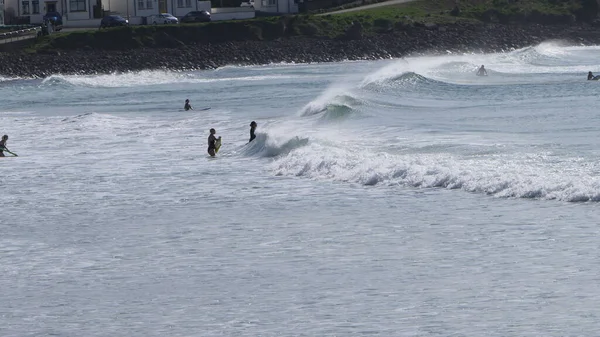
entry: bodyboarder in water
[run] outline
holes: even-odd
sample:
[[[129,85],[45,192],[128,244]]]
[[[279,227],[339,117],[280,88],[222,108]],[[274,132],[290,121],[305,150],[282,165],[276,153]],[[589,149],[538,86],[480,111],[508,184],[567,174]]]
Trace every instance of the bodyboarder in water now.
[[[213,128],[210,129],[210,134],[208,138],[208,152],[211,157],[215,157],[216,145],[216,143],[217,139],[221,139],[221,137],[215,137],[216,132],[217,131]]]
[[[184,107],[185,111],[192,110],[193,110],[193,108],[190,103],[189,99],[187,99],[186,98]]]
[[[256,138],[255,131],[257,127],[257,123],[254,121],[253,120],[250,124],[250,138],[249,142],[253,141]]]
[[[594,76],[592,72],[590,71],[589,70],[587,79],[589,80],[593,80],[594,78]]]
[[[485,70],[484,65],[482,65],[477,72],[476,76],[486,76],[488,75],[486,69]]]

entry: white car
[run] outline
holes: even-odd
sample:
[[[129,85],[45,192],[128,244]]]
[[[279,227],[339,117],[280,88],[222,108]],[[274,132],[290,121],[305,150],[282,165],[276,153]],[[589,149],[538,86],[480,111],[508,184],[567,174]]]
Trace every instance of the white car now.
[[[161,14],[149,16],[147,20],[148,24],[155,24],[153,25],[160,24],[175,24],[179,23],[179,20],[171,14],[169,13],[161,13]]]
[[[249,0],[242,2],[240,6],[241,7],[254,7],[254,0]]]

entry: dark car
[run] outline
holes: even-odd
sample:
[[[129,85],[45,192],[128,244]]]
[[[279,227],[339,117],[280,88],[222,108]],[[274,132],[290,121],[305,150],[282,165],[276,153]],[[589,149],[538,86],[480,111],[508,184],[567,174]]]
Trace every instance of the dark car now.
[[[210,22],[211,20],[211,14],[207,11],[193,11],[188,13],[180,19],[182,23],[197,22]]]
[[[53,27],[54,25],[54,30],[59,31],[61,30],[63,25],[62,16],[60,13],[56,12],[47,12],[43,17],[44,22],[47,22],[52,23]]]
[[[121,26],[127,26],[128,24],[128,20],[127,20],[122,17],[118,15],[107,15],[102,19],[100,24],[100,28],[114,27]]]

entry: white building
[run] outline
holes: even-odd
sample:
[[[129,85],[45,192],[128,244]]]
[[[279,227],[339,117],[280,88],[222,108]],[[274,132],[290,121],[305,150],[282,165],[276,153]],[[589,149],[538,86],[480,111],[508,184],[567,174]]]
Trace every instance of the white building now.
[[[57,12],[61,14],[63,19],[63,25],[68,26],[70,21],[97,19],[101,18],[102,14],[102,7],[106,0],[5,0],[5,8],[12,8],[15,16],[20,17],[30,17],[30,23],[34,24],[43,22],[43,15],[48,12]]]
[[[63,18],[63,26],[68,27],[98,27],[104,11],[115,13],[129,19],[131,24],[142,24],[142,17],[163,13],[170,13],[176,16],[183,16],[191,11],[204,10],[211,11],[211,1],[183,0],[0,0],[6,2],[6,8],[12,8],[16,17],[30,17],[30,23],[34,24],[43,22],[43,15],[48,12],[59,12]]]
[[[292,13],[298,13],[298,3],[294,0],[254,0],[254,7],[256,11],[272,13],[279,13],[283,14]]]
[[[124,17],[129,17],[132,24],[137,24],[141,23],[141,17],[145,17],[162,13],[169,13],[177,17],[181,17],[191,11],[197,11],[202,10],[211,11],[211,1],[184,0],[104,0],[106,3],[104,10],[118,13]]]
[[[29,17],[30,23],[35,24],[42,23],[44,14],[51,12],[61,13],[64,27],[99,27],[101,19],[105,12],[115,13],[129,20],[130,24],[142,24],[145,17],[162,13],[170,13],[177,17],[181,17],[192,11],[205,10],[214,14],[213,21],[254,18],[255,11],[251,8],[219,8],[211,9],[211,1],[185,0],[0,0],[5,2],[5,8],[10,10],[14,17]],[[281,2],[289,0],[276,0]]]

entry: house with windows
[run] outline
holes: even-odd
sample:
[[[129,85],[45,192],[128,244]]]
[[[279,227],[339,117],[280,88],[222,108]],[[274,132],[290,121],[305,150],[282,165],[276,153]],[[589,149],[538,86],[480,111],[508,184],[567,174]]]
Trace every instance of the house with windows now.
[[[142,17],[145,17],[162,13],[169,13],[177,17],[183,16],[189,12],[202,10],[211,11],[211,1],[184,0],[109,0],[103,10],[118,13],[124,17],[129,17],[131,24],[142,24]]]
[[[215,14],[215,20],[243,19],[254,17],[254,10],[250,8],[224,9],[211,9],[211,1],[185,0],[1,0],[6,2],[6,7],[11,9],[12,16],[27,21],[32,24],[42,23],[44,15],[49,12],[57,12],[61,14],[64,27],[99,27],[101,19],[106,12],[117,14],[129,20],[130,25],[143,24],[145,17],[162,13],[170,13],[177,17],[181,17],[192,11],[199,11],[204,10]],[[273,1],[281,2],[285,0],[264,0],[269,3]],[[229,14],[228,10],[233,12]]]
[[[43,15],[49,12],[57,12],[61,14],[64,26],[69,26],[70,21],[77,21],[95,19],[100,19],[102,16],[102,8],[107,0],[4,0],[6,9],[11,9],[11,13],[16,17],[23,18],[29,17],[29,22],[33,24],[42,23],[43,19]]]
[[[254,0],[254,7],[256,11],[271,13],[287,14],[294,13],[298,13],[298,0]]]

